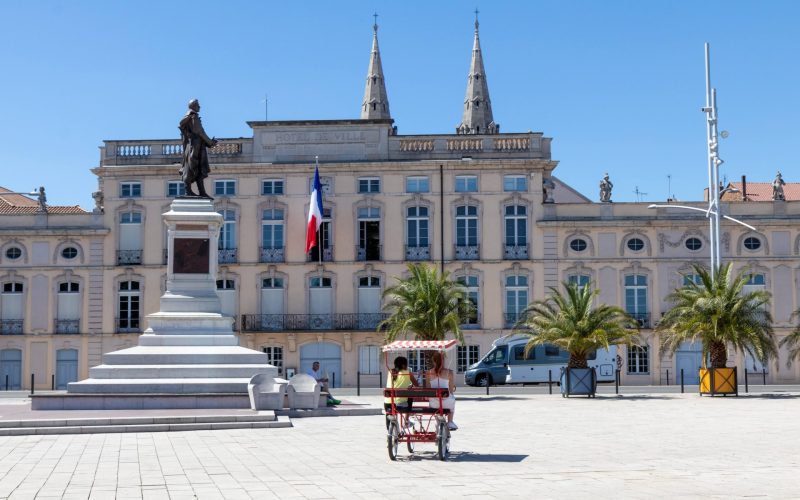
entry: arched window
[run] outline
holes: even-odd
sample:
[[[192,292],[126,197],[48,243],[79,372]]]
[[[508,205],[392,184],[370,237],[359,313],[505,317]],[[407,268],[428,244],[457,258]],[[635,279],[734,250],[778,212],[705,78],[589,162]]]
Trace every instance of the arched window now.
[[[522,313],[528,304],[528,277],[524,275],[511,275],[506,277],[505,284],[505,314],[506,326],[513,326],[520,318]]]
[[[505,259],[526,259],[528,255],[527,240],[527,207],[520,205],[510,205],[505,207],[504,213],[505,231]]]
[[[284,210],[279,208],[271,208],[262,211],[262,233],[261,262],[283,262],[285,253],[284,248],[285,243],[284,238]]]
[[[422,206],[414,206],[406,208],[406,260],[430,260],[429,224],[429,211],[428,207]]]
[[[140,315],[141,298],[140,291],[140,282],[135,280],[124,280],[119,282],[118,289],[118,306],[117,333],[141,332]]]

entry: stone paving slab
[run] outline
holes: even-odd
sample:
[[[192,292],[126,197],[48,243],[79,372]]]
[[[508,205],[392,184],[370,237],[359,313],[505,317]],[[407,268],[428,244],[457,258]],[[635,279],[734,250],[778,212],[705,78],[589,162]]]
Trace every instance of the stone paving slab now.
[[[419,453],[410,456],[402,449],[398,462],[388,460],[383,416],[295,419],[295,428],[80,435],[0,437],[0,498],[403,498],[689,498],[800,498],[796,472],[800,466],[799,393],[721,398],[660,394],[567,399],[546,395],[461,396],[454,415],[461,428],[453,434],[451,459],[445,463],[435,459],[433,446],[418,446]],[[373,404],[380,405],[380,397],[372,397]]]

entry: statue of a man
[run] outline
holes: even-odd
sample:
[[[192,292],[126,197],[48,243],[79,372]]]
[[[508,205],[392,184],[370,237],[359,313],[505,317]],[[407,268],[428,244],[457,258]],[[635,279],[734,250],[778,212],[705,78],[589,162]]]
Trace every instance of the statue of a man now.
[[[197,99],[192,99],[188,105],[189,109],[184,117],[180,120],[179,126],[183,148],[183,157],[182,166],[179,172],[185,185],[186,195],[210,198],[205,189],[203,180],[208,176],[210,170],[207,147],[214,147],[218,142],[213,138],[209,138],[203,128],[199,114],[200,106]],[[193,192],[191,188],[192,183],[197,183],[198,193]]]
[[[611,202],[611,194],[613,186],[612,182],[609,179],[609,174],[605,172],[605,174],[599,185],[600,189],[600,202]]]
[[[772,199],[778,201],[785,201],[785,197],[784,190],[785,181],[782,179],[782,175],[780,171],[778,171],[774,180],[772,184],[773,188],[773,195]]]

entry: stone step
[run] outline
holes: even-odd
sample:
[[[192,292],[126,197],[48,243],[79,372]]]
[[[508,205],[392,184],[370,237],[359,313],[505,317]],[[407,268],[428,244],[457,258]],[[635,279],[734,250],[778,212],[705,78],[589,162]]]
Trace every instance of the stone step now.
[[[139,336],[138,340],[140,346],[238,346],[239,342],[236,336],[229,334],[209,334],[195,335],[186,333],[177,335],[167,334],[143,334]]]
[[[114,379],[90,378],[82,381],[68,383],[68,390],[70,394],[205,394],[215,394],[234,393],[247,394],[247,386],[251,377],[241,378],[166,378]]]
[[[89,369],[89,377],[93,379],[161,379],[184,378],[249,378],[258,373],[267,371],[265,366],[260,364],[251,365],[245,364],[179,364],[175,365],[100,365]]]
[[[165,432],[230,429],[281,428],[292,427],[291,421],[285,416],[272,421],[237,422],[237,421],[201,423],[163,423],[141,424],[105,425],[95,425],[79,426],[75,425],[51,427],[34,427],[0,428],[0,436],[23,435],[75,434],[114,433],[145,432]]]
[[[138,346],[102,355],[103,363],[109,365],[142,365],[205,364],[260,364],[267,365],[268,359],[267,354],[237,346]]]
[[[99,426],[118,425],[180,424],[195,423],[244,422],[269,422],[277,419],[274,411],[264,410],[247,414],[190,415],[162,415],[142,416],[66,418],[46,419],[36,419],[0,421],[0,428],[39,427]]]

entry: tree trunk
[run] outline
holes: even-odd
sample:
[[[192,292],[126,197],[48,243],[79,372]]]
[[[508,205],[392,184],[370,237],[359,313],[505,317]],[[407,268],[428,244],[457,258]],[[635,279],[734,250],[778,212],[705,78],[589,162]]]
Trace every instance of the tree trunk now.
[[[588,364],[587,362],[586,355],[582,353],[580,354],[574,353],[570,353],[570,357],[568,365],[571,368],[588,368]]]
[[[727,348],[724,342],[713,342],[709,347],[711,366],[711,368],[722,368],[726,367],[727,361]]]

